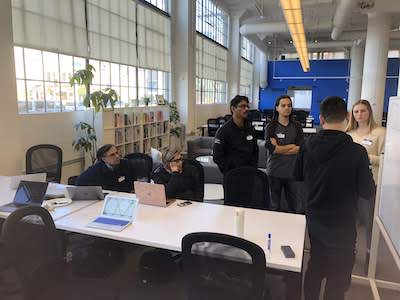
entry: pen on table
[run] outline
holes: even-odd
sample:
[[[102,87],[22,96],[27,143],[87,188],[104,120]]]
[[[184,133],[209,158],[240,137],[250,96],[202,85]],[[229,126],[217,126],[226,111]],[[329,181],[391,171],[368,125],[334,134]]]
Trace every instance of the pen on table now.
[[[268,233],[267,247],[267,251],[268,249],[270,252],[271,248],[271,237],[272,239],[271,233]]]
[[[67,201],[61,201],[59,202],[55,202],[52,204],[57,205],[66,204],[69,202]]]

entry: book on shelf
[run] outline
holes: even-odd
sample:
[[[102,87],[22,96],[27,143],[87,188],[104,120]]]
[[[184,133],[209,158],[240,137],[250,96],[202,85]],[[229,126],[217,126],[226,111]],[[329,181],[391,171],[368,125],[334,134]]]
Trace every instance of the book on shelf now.
[[[128,114],[124,114],[124,125],[131,125],[132,124],[131,119],[130,119]]]
[[[159,122],[163,121],[163,111],[157,111],[156,114],[156,121]]]
[[[118,130],[115,130],[115,144],[122,144],[123,142],[123,135],[121,130],[120,129],[116,129]]]

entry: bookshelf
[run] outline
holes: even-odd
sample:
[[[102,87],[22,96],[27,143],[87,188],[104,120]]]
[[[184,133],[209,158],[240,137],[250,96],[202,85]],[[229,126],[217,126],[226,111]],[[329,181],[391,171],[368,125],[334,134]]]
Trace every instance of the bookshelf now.
[[[135,152],[140,152],[149,154],[152,147],[161,150],[169,147],[169,110],[168,106],[150,106],[146,107],[117,108],[113,110],[104,110],[102,113],[102,144],[115,144],[122,156]]]

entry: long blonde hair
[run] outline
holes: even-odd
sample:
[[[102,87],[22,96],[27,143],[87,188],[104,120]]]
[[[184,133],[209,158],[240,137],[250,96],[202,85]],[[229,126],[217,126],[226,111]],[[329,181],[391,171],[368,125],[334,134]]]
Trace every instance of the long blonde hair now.
[[[369,101],[361,99],[354,103],[351,110],[350,118],[346,131],[350,131],[358,128],[359,124],[358,123],[355,119],[353,113],[354,107],[361,104],[366,106],[369,113],[368,124],[370,131],[371,131],[378,126],[377,125],[374,119],[372,108],[369,102]]]

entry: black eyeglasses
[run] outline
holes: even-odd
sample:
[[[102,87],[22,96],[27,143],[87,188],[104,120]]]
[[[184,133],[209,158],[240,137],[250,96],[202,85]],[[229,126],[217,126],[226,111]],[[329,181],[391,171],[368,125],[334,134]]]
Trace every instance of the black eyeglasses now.
[[[179,158],[171,160],[168,162],[179,162],[183,160],[182,158]]]

